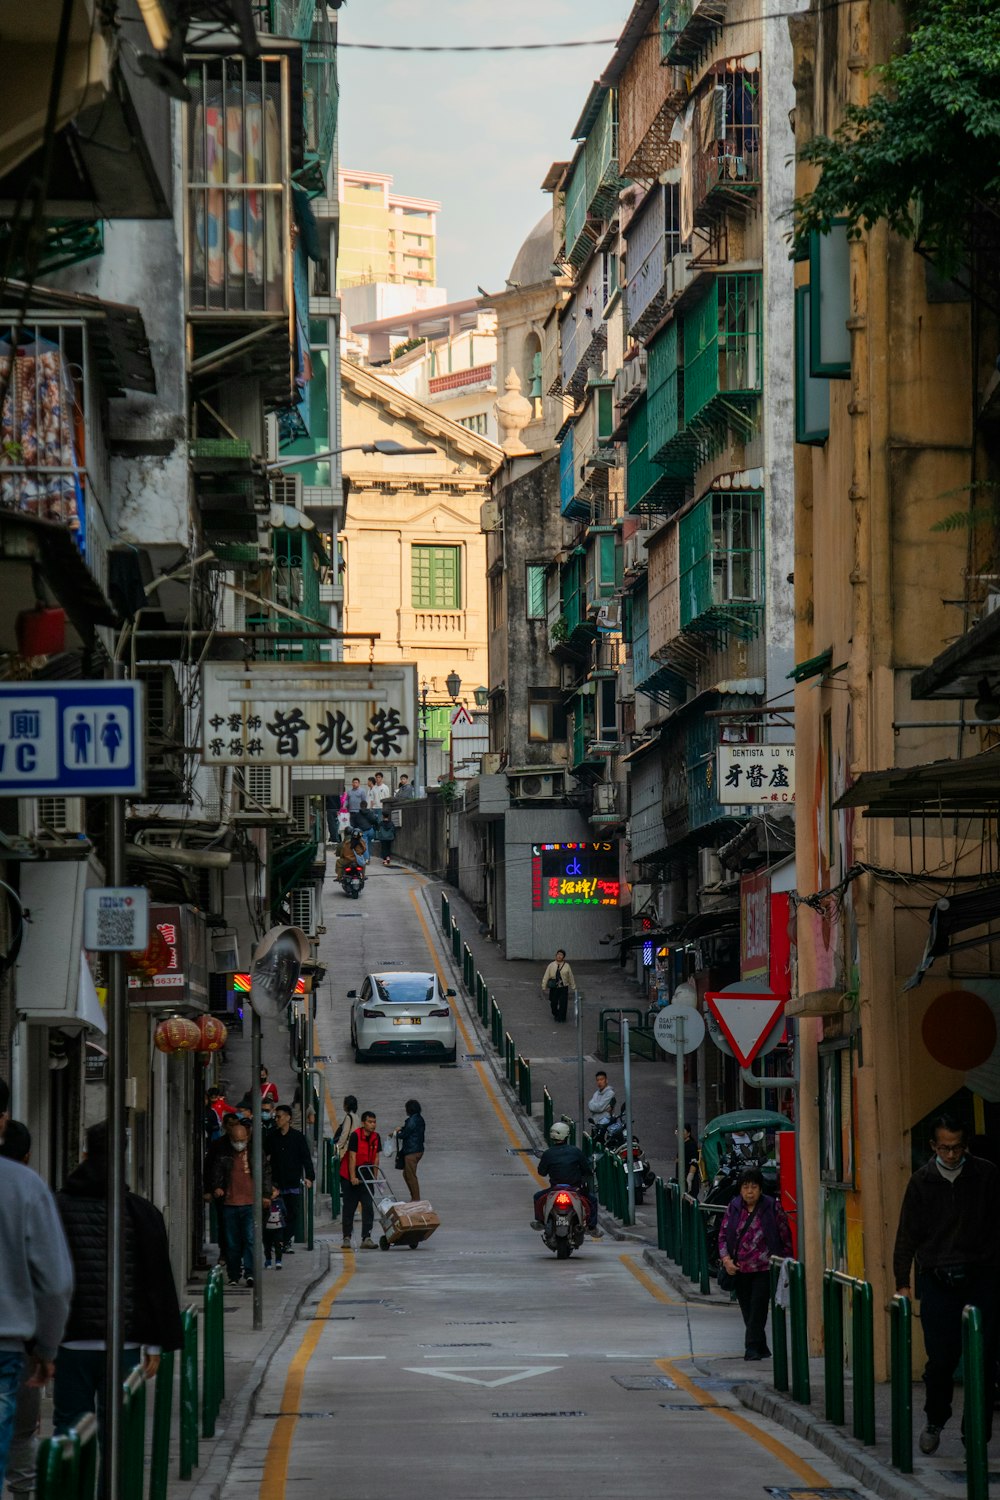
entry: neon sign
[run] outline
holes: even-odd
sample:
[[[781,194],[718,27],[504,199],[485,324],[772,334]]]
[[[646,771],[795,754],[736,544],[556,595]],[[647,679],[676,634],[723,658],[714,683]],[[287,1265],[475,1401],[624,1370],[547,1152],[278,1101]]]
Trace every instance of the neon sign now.
[[[619,857],[617,844],[612,842],[537,844],[532,846],[532,909],[539,910],[550,906],[571,907],[617,906],[620,901]]]
[[[244,993],[249,994],[251,989],[251,975],[247,973],[233,973],[232,978],[232,990],[237,993]],[[295,996],[302,996],[306,994],[306,985],[304,976],[300,976],[297,981],[294,992]]]

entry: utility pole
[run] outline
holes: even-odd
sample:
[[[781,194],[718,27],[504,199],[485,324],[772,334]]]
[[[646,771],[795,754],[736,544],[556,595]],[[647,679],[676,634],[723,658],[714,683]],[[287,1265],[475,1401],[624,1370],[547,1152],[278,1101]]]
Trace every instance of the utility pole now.
[[[114,951],[108,954],[107,1037],[108,1049],[108,1113],[106,1315],[105,1336],[106,1345],[104,1462],[108,1496],[117,1497],[121,1491],[122,1449],[122,1353],[124,1334],[124,1237],[126,1130],[126,1076],[128,1064],[128,1028],[125,953]],[[125,884],[125,800],[115,795],[108,800],[108,843],[110,883],[117,888]]]
[[[254,1236],[253,1247],[253,1328],[257,1330],[263,1328],[263,1246],[262,1241],[263,1219],[262,1201],[263,1193],[263,1155],[260,1076],[261,1062],[261,1018],[256,1009],[252,1010],[252,1072],[251,1087],[252,1109],[251,1154],[251,1173],[254,1190],[253,1219]]]

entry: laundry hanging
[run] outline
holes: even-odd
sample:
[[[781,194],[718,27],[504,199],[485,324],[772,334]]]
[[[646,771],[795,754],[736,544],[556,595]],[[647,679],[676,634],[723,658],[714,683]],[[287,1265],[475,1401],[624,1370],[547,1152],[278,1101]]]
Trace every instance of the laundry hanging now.
[[[0,381],[7,385],[0,421],[0,503],[67,526],[80,535],[83,526],[84,498],[82,477],[84,463],[83,416],[71,368],[60,346],[40,338],[18,345],[12,368],[12,349],[9,339],[0,339]]]

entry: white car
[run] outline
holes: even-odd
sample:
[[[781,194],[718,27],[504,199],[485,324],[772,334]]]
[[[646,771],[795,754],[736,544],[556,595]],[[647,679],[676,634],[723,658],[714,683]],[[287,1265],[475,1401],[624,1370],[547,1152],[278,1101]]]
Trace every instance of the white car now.
[[[350,990],[347,995],[353,1002],[351,1017],[351,1039],[357,1063],[392,1056],[430,1057],[449,1062],[457,1060],[456,1019],[448,1001],[455,995],[455,990],[442,991],[435,972],[390,971],[367,975],[360,991]]]

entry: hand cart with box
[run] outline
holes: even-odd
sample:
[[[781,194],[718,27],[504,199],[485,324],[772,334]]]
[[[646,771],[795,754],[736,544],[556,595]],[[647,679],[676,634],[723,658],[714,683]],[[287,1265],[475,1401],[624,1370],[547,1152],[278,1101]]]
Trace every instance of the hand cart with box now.
[[[405,1244],[414,1250],[440,1226],[440,1219],[428,1200],[409,1201],[399,1198],[381,1169],[363,1165],[358,1167],[358,1178],[371,1199],[382,1231],[379,1241],[379,1248],[386,1252],[395,1245]]]

